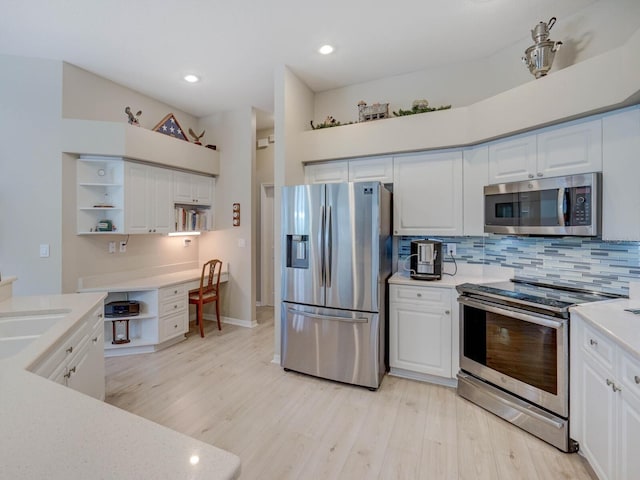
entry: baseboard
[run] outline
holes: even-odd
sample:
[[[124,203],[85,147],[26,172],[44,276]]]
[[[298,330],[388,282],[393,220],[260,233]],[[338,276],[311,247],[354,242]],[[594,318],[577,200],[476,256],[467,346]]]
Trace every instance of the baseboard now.
[[[239,326],[247,328],[253,328],[258,326],[258,322],[251,320],[243,320],[225,316],[221,316],[221,322],[227,324]],[[212,314],[204,314],[204,319],[210,321],[216,322],[216,316]]]
[[[272,363],[279,365],[281,364],[281,356],[278,354],[274,354],[274,356],[271,362]]]

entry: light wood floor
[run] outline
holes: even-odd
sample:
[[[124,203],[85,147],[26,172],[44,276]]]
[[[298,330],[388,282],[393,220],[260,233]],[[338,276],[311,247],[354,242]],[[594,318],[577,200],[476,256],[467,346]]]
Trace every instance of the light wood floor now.
[[[239,455],[242,462],[242,479],[463,479],[514,480],[591,479],[589,468],[579,455],[563,453],[456,395],[455,390],[386,375],[378,392],[284,371],[273,363],[273,309],[258,308],[258,328],[250,329],[225,324],[219,333],[213,322],[206,322],[206,338],[200,338],[193,324],[187,340],[157,353],[107,359],[107,402],[183,433]]]

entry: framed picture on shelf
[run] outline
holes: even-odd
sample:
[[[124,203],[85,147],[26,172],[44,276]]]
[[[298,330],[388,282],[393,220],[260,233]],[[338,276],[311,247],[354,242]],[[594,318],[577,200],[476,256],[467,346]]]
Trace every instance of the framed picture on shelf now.
[[[161,120],[153,129],[153,131],[159,132],[169,136],[183,140],[188,141],[185,133],[172,113],[170,113]]]

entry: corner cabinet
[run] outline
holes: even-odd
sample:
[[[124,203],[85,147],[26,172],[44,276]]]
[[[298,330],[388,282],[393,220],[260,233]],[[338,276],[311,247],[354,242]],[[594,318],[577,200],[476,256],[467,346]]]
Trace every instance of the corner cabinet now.
[[[637,477],[640,470],[640,458],[637,454],[637,446],[640,442],[640,361],[626,352],[617,343],[583,319],[578,312],[573,312],[571,319],[571,406],[571,435],[580,445],[580,451],[586,458],[600,480],[625,480]]]
[[[452,314],[452,290],[448,288],[390,284],[389,289],[389,353],[390,373],[395,375],[449,385],[456,383],[452,379],[452,322],[456,321]]]
[[[125,232],[124,202],[125,198],[124,187],[125,183],[124,174],[124,160],[115,158],[84,156],[77,160],[77,234],[117,234]]]
[[[461,149],[399,156],[393,158],[394,202],[393,235],[441,235],[454,236],[463,234],[463,210],[462,197],[463,177],[462,170],[463,162]]]

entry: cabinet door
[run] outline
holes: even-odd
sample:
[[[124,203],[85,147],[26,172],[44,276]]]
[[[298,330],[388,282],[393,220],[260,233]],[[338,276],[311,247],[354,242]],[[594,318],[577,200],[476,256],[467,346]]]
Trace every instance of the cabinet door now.
[[[325,163],[309,164],[305,166],[305,178],[307,184],[330,183],[340,183],[349,181],[349,168],[347,159]]]
[[[640,175],[640,164],[637,159],[640,151],[640,109],[635,107],[615,114],[604,116],[603,121],[603,213],[602,223],[603,229],[602,240],[629,240],[636,241],[640,240],[640,188],[638,188],[638,179]]]
[[[126,233],[136,234],[141,233],[148,233],[150,228],[149,223],[149,211],[151,207],[150,200],[150,183],[148,172],[149,166],[133,163],[126,163],[126,177],[125,181],[126,189],[125,214],[126,220]]]
[[[208,206],[212,205],[212,185],[213,181],[212,177],[210,177],[199,175],[192,175],[192,191],[195,202],[199,205]]]
[[[463,234],[467,236],[480,236],[484,235],[484,187],[489,183],[488,176],[488,146],[485,145],[477,147],[463,150]]]
[[[191,174],[183,172],[174,172],[174,202],[182,204],[192,204],[194,199],[192,195],[192,189]]]
[[[602,119],[588,121],[580,121],[567,126],[557,127],[543,131],[537,135],[537,176],[551,177],[602,171]]]
[[[370,181],[379,181],[383,183],[393,183],[393,157],[375,157],[370,158],[349,160],[348,166],[349,172],[349,176],[348,180],[351,182]]]
[[[582,437],[580,441],[580,447],[600,480],[614,479],[613,472],[615,467],[616,415],[615,401],[616,397],[611,387],[607,383],[607,379],[613,382],[613,375],[605,370],[594,360],[588,355],[584,355],[584,360],[578,375],[580,374],[579,391],[571,394],[580,396],[581,409],[577,421],[581,423],[582,429]]]
[[[104,400],[105,396],[105,373],[104,350],[104,330],[100,324],[100,328],[95,330],[84,349],[79,354],[74,361],[72,367],[76,369],[68,378],[67,385],[74,390],[81,392],[100,400]]]
[[[394,158],[394,235],[462,235],[462,151],[457,150],[441,152],[410,155]]]
[[[174,216],[173,201],[173,172],[167,169],[150,167],[152,178],[150,192],[150,212],[151,217],[149,223],[153,233],[168,233],[173,230]]]
[[[640,455],[638,455],[638,445],[640,445],[640,398],[623,388],[621,394],[619,406],[619,418],[618,423],[620,430],[618,441],[618,447],[619,456],[617,462],[618,470],[616,478],[623,479],[628,479],[637,478],[640,474]]]
[[[390,367],[448,378],[451,378],[451,295],[448,289],[397,286],[393,285],[390,292],[389,325],[389,351]],[[410,301],[397,301],[404,298]]]
[[[535,178],[536,174],[536,151],[537,147],[535,135],[524,135],[504,140],[497,141],[489,145],[489,183],[494,184],[524,180]]]

